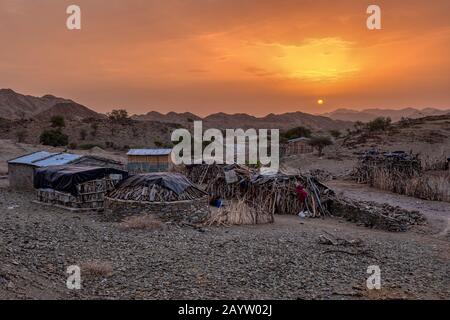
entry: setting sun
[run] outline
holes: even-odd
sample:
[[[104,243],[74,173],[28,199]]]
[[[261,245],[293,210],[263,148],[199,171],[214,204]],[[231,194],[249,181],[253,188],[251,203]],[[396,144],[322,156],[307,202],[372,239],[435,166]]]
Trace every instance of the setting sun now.
[[[320,105],[323,105],[324,104],[324,100],[322,99],[320,99],[316,102]]]

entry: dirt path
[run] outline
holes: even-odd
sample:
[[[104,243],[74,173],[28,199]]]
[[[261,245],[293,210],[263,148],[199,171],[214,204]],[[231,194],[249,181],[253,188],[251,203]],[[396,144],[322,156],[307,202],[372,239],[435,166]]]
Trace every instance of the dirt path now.
[[[434,234],[447,237],[449,235],[450,225],[450,203],[444,202],[423,200],[380,190],[349,181],[334,180],[326,183],[338,193],[355,200],[371,201],[383,204],[385,203],[393,206],[397,206],[407,210],[416,210],[424,214],[427,219]]]

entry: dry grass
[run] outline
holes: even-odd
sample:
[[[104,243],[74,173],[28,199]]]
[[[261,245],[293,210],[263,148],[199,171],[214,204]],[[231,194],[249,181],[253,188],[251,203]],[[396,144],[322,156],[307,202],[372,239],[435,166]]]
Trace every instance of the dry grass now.
[[[208,225],[223,225],[227,226],[234,225],[250,225],[257,224],[274,223],[274,215],[263,210],[263,208],[248,204],[242,200],[237,200],[235,201],[231,201],[228,205],[217,210],[212,212],[207,222]]]
[[[430,200],[441,201],[445,201],[450,202],[450,174],[442,176],[429,176],[429,175],[409,180],[405,188],[405,194],[407,195]]]
[[[425,171],[434,170],[445,170],[447,166],[447,160],[446,160],[448,156],[447,154],[447,150],[443,149],[441,149],[440,153],[428,154],[426,154],[421,156],[421,161],[422,167]]]
[[[109,262],[103,261],[93,260],[89,260],[80,264],[82,274],[93,276],[102,277],[107,277],[112,275],[113,270],[112,266]]]
[[[139,216],[135,216],[129,217],[123,220],[120,224],[120,229],[124,231],[133,230],[165,230],[166,226],[163,222],[151,215],[143,215]]]

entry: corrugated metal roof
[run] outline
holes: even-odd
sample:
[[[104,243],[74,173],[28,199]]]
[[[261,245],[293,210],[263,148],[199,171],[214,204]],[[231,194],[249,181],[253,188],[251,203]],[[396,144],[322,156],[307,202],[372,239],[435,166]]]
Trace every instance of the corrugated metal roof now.
[[[140,156],[154,156],[169,155],[172,151],[172,149],[131,149],[127,154],[127,155]]]
[[[40,151],[27,155],[8,161],[8,163],[15,164],[21,164],[34,166],[39,167],[44,167],[48,166],[69,164],[69,163],[82,157],[81,155],[70,154],[66,153],[52,153],[44,151]]]
[[[62,154],[58,154],[48,158],[36,162],[33,164],[39,167],[55,166],[68,164],[82,157],[81,155],[62,153]]]
[[[8,163],[17,164],[24,164],[33,165],[33,163],[46,158],[56,155],[58,153],[52,153],[44,151],[41,151],[30,154],[8,161]]]

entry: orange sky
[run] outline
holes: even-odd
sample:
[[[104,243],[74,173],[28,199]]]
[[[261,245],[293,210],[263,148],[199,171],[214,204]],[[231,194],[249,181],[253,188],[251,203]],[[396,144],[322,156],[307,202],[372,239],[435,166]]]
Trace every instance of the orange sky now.
[[[450,0],[421,1],[417,0],[362,1],[358,0],[221,0],[38,0],[0,0],[0,88],[11,88],[20,92],[35,95],[53,94],[73,99],[101,112],[117,108],[127,108],[131,114],[151,111],[188,111],[203,115],[220,111],[228,113],[245,112],[257,115],[295,111],[319,113],[342,107],[358,109],[377,107],[383,108],[424,107],[450,108]],[[366,9],[369,4],[378,4],[382,7],[383,31],[369,31],[366,27]],[[68,31],[65,26],[66,6],[77,3],[82,9],[82,31]],[[319,107],[317,99],[324,99],[325,103]]]

